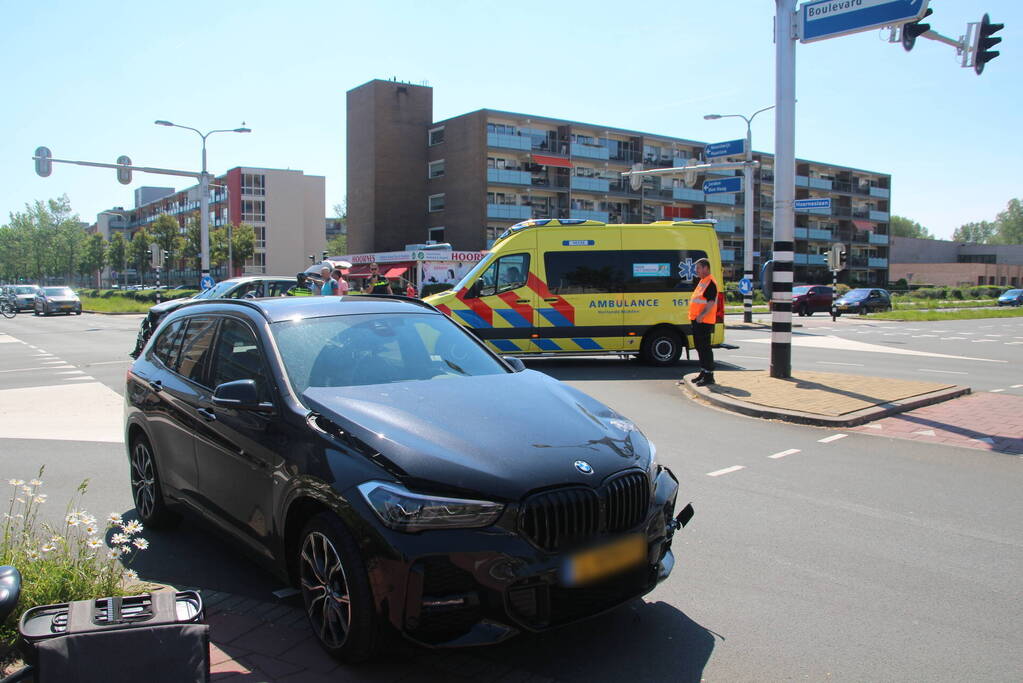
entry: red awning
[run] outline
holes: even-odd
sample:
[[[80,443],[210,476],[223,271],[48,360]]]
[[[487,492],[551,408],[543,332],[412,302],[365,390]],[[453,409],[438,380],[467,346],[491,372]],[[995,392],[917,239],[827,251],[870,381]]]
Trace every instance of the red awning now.
[[[409,269],[406,267],[396,267],[394,268],[390,268],[385,274],[385,278],[390,279],[397,278],[406,272]]]
[[[875,224],[868,221],[860,220],[852,220],[854,226],[859,230],[871,230],[871,231],[875,229]]]
[[[535,163],[542,165],[568,168],[572,168],[573,166],[572,162],[565,158],[544,155],[532,154],[532,158]]]

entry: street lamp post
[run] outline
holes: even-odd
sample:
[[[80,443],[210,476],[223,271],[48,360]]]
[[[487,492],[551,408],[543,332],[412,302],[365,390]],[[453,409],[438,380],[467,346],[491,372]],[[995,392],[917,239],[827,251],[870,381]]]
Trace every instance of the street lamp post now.
[[[244,126],[234,129],[216,129],[203,133],[197,129],[191,127],[179,125],[165,120],[158,120],[153,123],[157,125],[182,128],[196,132],[202,138],[202,164],[200,178],[200,236],[201,258],[201,271],[203,275],[209,274],[210,267],[209,248],[209,228],[208,221],[210,177],[207,171],[206,139],[212,134],[222,132],[248,133],[252,130]]]
[[[775,107],[773,105],[757,111],[749,117],[739,114],[730,114],[726,115],[712,114],[705,115],[703,119],[710,120],[732,117],[742,118],[747,123],[747,133],[745,142],[744,191],[744,257],[743,262],[744,278],[752,280],[753,274],[754,194],[752,164],[753,157],[751,141],[751,124],[756,115]],[[752,323],[752,292],[744,295],[744,322]]]

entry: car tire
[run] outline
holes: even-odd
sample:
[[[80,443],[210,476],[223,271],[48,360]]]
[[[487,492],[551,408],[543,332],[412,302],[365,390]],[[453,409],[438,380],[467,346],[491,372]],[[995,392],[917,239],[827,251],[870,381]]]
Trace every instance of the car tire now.
[[[808,306],[804,306],[804,313],[806,317],[812,317],[814,312],[814,310]]]
[[[143,525],[155,528],[168,528],[178,521],[178,516],[169,509],[165,500],[152,446],[146,436],[138,435],[132,439],[129,455],[131,490],[137,514]]]
[[[298,582],[309,623],[321,647],[333,657],[347,663],[357,663],[370,658],[377,650],[381,637],[377,615],[365,565],[355,540],[337,516],[330,512],[323,512],[311,518],[302,531],[296,561]]]
[[[665,327],[660,327],[648,332],[642,340],[640,355],[645,363],[656,366],[669,366],[677,363],[683,350],[681,337],[675,330]]]
[[[82,313],[82,311],[78,310],[80,311],[75,311],[75,315],[81,315]]]
[[[859,308],[858,313],[859,315],[864,316],[868,314],[868,310],[866,306],[862,304]]]

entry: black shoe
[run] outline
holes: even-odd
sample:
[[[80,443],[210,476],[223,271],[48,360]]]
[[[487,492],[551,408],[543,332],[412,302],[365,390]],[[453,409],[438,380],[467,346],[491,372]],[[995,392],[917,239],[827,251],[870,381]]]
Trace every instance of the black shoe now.
[[[706,386],[715,384],[713,374],[705,374],[702,378],[694,383],[698,386]]]

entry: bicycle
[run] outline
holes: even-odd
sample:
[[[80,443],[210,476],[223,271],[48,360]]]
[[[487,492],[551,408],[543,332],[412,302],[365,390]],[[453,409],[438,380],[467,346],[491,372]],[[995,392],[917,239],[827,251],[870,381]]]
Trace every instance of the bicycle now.
[[[0,301],[0,314],[9,319],[14,318],[18,312],[18,307],[8,300]]]

